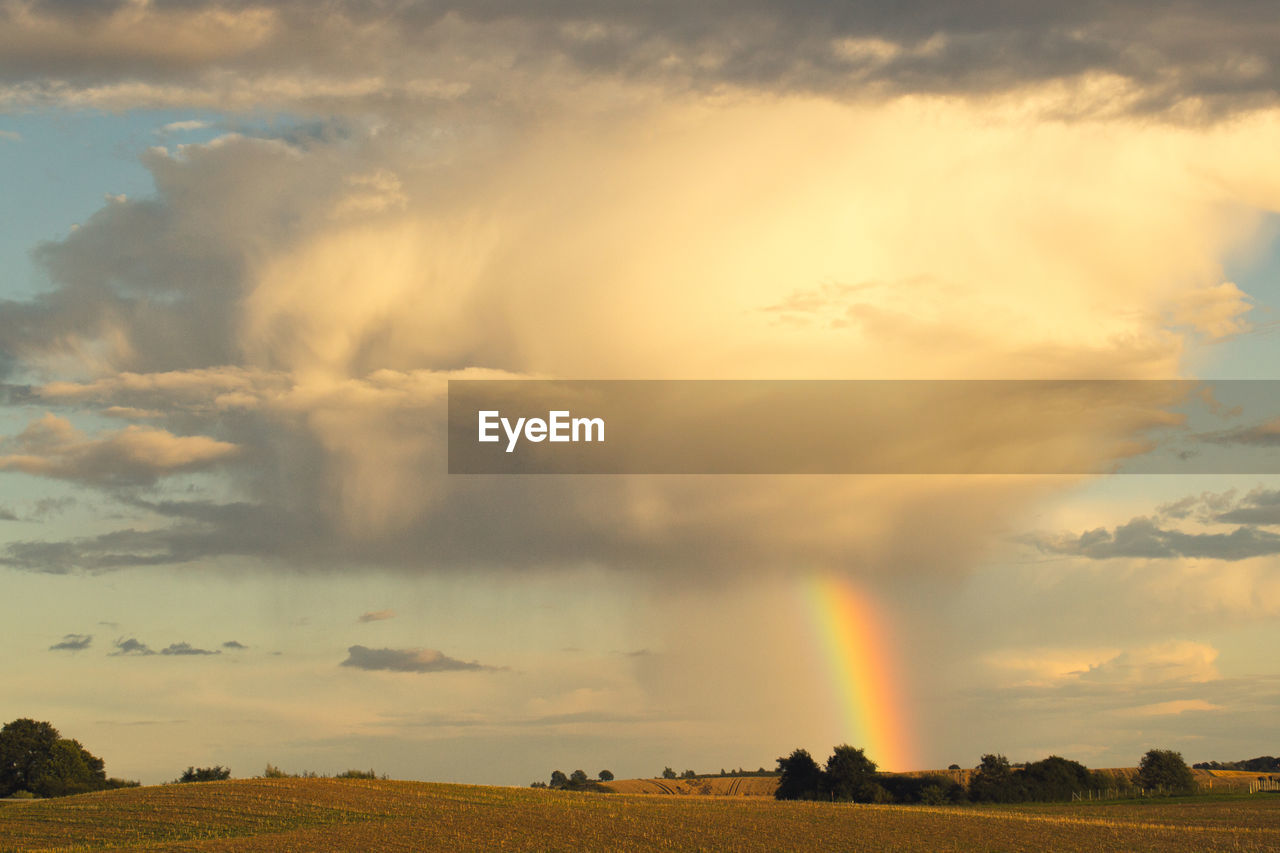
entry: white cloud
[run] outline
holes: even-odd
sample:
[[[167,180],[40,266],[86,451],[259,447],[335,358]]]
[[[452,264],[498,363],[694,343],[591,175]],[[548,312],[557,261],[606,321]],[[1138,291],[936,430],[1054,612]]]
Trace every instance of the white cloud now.
[[[187,132],[207,128],[211,126],[210,122],[202,120],[183,120],[168,123],[162,126],[161,130],[165,132]]]

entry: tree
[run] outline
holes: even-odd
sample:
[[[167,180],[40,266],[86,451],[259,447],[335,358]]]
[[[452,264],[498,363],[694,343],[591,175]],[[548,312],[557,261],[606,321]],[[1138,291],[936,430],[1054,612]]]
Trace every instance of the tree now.
[[[104,789],[108,787],[103,760],[92,755],[76,740],[59,739],[54,745],[47,762],[37,777],[32,780],[31,792],[50,797],[63,796]]]
[[[876,800],[877,794],[873,787],[876,783],[874,777],[877,766],[875,762],[866,757],[863,749],[852,747],[846,743],[836,747],[833,754],[827,761],[825,779],[827,790],[832,799],[842,801],[872,802]]]
[[[969,794],[974,801],[1003,802],[1016,802],[1023,799],[1021,780],[1017,778],[1007,758],[999,754],[988,754],[983,756],[981,762],[970,779]]]
[[[599,772],[598,778],[602,781],[608,782],[614,780],[614,774],[606,769]]]
[[[182,783],[220,781],[229,779],[231,774],[230,768],[219,765],[212,767],[206,767],[196,768],[191,766],[175,781]]]
[[[19,790],[27,790],[33,793],[37,778],[43,773],[60,735],[51,724],[22,717],[7,724],[0,731],[0,796],[8,796]]]
[[[669,766],[662,771],[661,778],[666,779],[676,779],[677,775],[675,771]]]
[[[567,776],[560,770],[554,770],[551,775],[550,780],[550,788],[562,789],[568,786],[569,780]]]
[[[0,796],[8,796],[23,789],[39,796],[52,797],[104,789],[110,786],[106,777],[103,760],[91,754],[76,740],[61,738],[59,732],[50,723],[21,718],[5,725],[0,731]]]
[[[1051,756],[1040,761],[1031,763],[1020,773],[1026,792],[1026,799],[1041,801],[1070,800],[1073,794],[1090,788],[1094,780],[1090,771],[1083,764],[1056,756]]]
[[[1168,793],[1191,793],[1195,788],[1194,776],[1185,762],[1180,752],[1169,750],[1151,749],[1143,757],[1139,766],[1138,782],[1140,786],[1149,789],[1153,788]]]
[[[959,764],[953,763],[948,766],[948,770],[956,771],[962,769]]]
[[[680,776],[680,778],[685,779],[693,779],[697,778],[696,772],[691,769],[686,769]]]
[[[584,771],[579,769],[572,772],[569,778],[569,781],[572,786],[577,787],[584,785],[589,781],[589,777]]]
[[[777,759],[779,770],[781,774],[778,787],[775,793],[775,798],[780,800],[813,799],[820,797],[824,782],[824,773],[805,749],[796,749],[790,756]]]

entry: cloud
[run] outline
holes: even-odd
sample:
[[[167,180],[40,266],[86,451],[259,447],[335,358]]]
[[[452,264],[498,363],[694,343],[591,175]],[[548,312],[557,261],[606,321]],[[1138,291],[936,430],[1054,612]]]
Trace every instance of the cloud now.
[[[171,644],[160,651],[160,655],[181,656],[201,656],[221,654],[221,651],[198,648],[191,646],[187,641]]]
[[[6,130],[0,130],[0,140],[7,141],[18,142],[22,140],[21,136],[18,132]]]
[[[1158,4],[1023,4],[1016,17],[997,7],[959,7],[941,0],[914,3],[909,14],[888,3],[841,5],[760,0],[745,8],[720,4],[452,3],[389,8],[351,1],[328,4],[323,15],[301,1],[228,5],[200,0],[174,7],[129,3],[91,13],[63,4],[9,4],[0,18],[0,81],[8,82],[7,100],[18,103],[57,101],[121,108],[165,104],[400,112],[474,103],[544,101],[606,85],[651,86],[667,93],[735,89],[756,93],[814,93],[851,98],[911,93],[988,95],[1025,85],[1076,85],[1089,96],[1093,106],[1147,112],[1189,105],[1222,109],[1270,102],[1279,85],[1274,22],[1264,4],[1188,2],[1171,9]]]
[[[381,133],[353,121],[288,140],[239,137],[145,153],[156,195],[107,204],[73,234],[36,251],[51,286],[37,297],[0,305],[0,346],[13,370],[46,378],[21,393],[49,411],[32,440],[90,416],[146,413],[146,425],[62,439],[56,453],[30,454],[26,469],[154,499],[128,504],[116,530],[6,544],[0,561],[39,571],[100,570],[238,556],[311,570],[341,564],[443,572],[590,564],[699,578],[718,572],[780,571],[798,561],[866,572],[963,572],[1041,496],[1063,485],[1045,482],[736,479],[734,485],[677,478],[489,480],[444,475],[446,382],[465,377],[786,378],[1069,376],[1147,377],[1172,374],[1189,331],[1168,327],[1181,297],[1222,283],[1219,258],[1260,234],[1250,204],[1271,204],[1269,173],[1280,131],[1257,116],[1211,133],[1121,121],[1035,126],[1036,146],[1028,147],[1026,115],[950,102],[839,105],[799,96],[766,100],[639,99],[598,115],[591,103],[564,106],[518,129],[494,123],[483,146],[465,126],[426,142],[405,128]],[[1104,461],[1138,446],[1142,417],[1105,436],[1074,431],[1070,413],[1025,409],[1026,424],[1065,436],[1064,453]],[[217,476],[221,502],[161,500],[139,489],[181,470]],[[1000,252],[988,251],[990,222],[1009,223]],[[145,455],[124,453],[125,437],[157,445]],[[1043,271],[1045,287],[1030,294],[1025,270]],[[909,433],[927,443],[933,424],[918,420]]]
[[[161,130],[165,132],[184,132],[197,130],[207,128],[211,126],[210,122],[202,120],[183,120],[168,123],[162,126]]]
[[[76,634],[66,634],[61,641],[49,647],[49,651],[56,651],[60,650],[71,651],[79,651],[88,648],[92,640],[92,635]]]
[[[1260,447],[1271,447],[1280,446],[1280,418],[1276,418],[1255,425],[1210,433],[1200,436],[1201,440],[1222,444],[1246,445]]]
[[[8,507],[0,506],[0,521],[16,521],[20,518],[10,509]]]
[[[391,619],[396,616],[395,610],[387,609],[386,610],[374,611],[364,613],[356,620],[361,623],[366,623]]]
[[[1117,711],[1118,714],[1142,717],[1151,717],[1172,716],[1190,712],[1222,711],[1227,709],[1223,706],[1199,699],[1180,699],[1138,706]]]
[[[1173,324],[1188,326],[1216,341],[1247,332],[1251,327],[1244,316],[1253,308],[1250,299],[1235,283],[1224,282],[1217,285],[1204,287],[1189,292],[1181,298],[1172,313]]]
[[[466,662],[451,658],[436,650],[428,649],[395,649],[387,648],[375,649],[355,644],[348,649],[348,658],[339,665],[370,671],[382,670],[397,672],[419,673],[492,670],[497,668],[473,662]]]
[[[1238,527],[1229,533],[1187,533],[1179,530],[1160,527],[1156,521],[1147,517],[1138,517],[1109,531],[1104,528],[1096,528],[1078,535],[1031,534],[1019,538],[1045,553],[1084,557],[1096,560],[1120,558],[1170,559],[1181,558],[1201,558],[1234,561],[1269,555],[1280,554],[1280,534],[1245,526]]]
[[[70,495],[56,498],[41,498],[35,502],[31,515],[33,519],[42,521],[61,514],[77,504],[78,500]]]
[[[230,640],[222,643],[222,648],[233,650],[243,650],[248,648],[248,646],[239,642],[234,640]]]
[[[1268,490],[1259,488],[1248,493],[1233,506],[1218,513],[1215,517],[1218,522],[1251,525],[1280,525],[1280,490]]]
[[[67,420],[47,412],[44,417],[31,423],[18,435],[0,439],[0,470],[10,470],[97,485],[149,484],[164,475],[208,468],[235,454],[238,447],[204,436],[178,436],[163,430],[134,426],[98,437],[88,437]]]
[[[110,656],[147,656],[156,654],[148,645],[139,641],[135,638],[129,638],[125,639],[117,639],[114,644],[117,651],[110,653]]]
[[[1201,683],[1217,680],[1220,676],[1215,664],[1218,654],[1218,650],[1207,644],[1190,641],[1169,641],[1123,651],[1114,657],[1091,667],[1079,676],[1081,682],[1115,684],[1153,684],[1175,682]]]

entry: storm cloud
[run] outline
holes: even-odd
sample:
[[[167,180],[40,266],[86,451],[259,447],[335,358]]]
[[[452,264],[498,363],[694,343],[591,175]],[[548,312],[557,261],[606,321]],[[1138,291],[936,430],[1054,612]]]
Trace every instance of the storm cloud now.
[[[320,17],[304,2],[207,2],[86,6],[50,1],[7,5],[0,25],[0,97],[16,103],[59,101],[116,106],[175,102],[327,110],[439,111],[500,100],[513,105],[534,95],[546,100],[546,81],[555,80],[555,97],[598,80],[707,92],[730,87],[749,92],[812,93],[847,98],[915,93],[988,95],[1031,84],[1076,82],[1093,103],[1138,112],[1166,111],[1181,105],[1219,110],[1271,102],[1280,86],[1280,40],[1273,8],[1256,0],[1216,3],[1195,0],[1172,8],[1160,3],[1000,3],[960,6],[940,0],[839,4],[827,2],[673,3],[512,2],[403,4],[348,2],[330,3]]]
[[[437,650],[423,649],[370,648],[355,644],[348,649],[348,657],[339,665],[370,671],[385,671],[409,673],[425,673],[493,670],[499,668],[483,665],[474,661],[463,661],[452,658]]]

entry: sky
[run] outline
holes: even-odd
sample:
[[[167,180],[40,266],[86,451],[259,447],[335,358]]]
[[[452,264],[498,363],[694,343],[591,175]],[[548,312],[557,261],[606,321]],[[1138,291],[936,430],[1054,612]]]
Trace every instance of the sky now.
[[[1020,762],[1057,754],[1097,767],[1134,766],[1147,748],[1177,748],[1192,762],[1274,754],[1280,714],[1280,479],[1272,475],[978,476],[449,476],[444,415],[448,379],[1273,379],[1280,350],[1280,35],[1269,3],[956,3],[390,3],[120,2],[21,1],[0,5],[0,437],[0,717],[45,719],[105,759],[110,775],[156,783],[216,763],[249,777],[270,763],[294,772],[374,768],[395,778],[521,785],[574,769],[628,776],[766,766],[800,746],[821,757],[848,741],[891,770],[973,766],[990,751]],[[828,655],[814,590],[850,590],[869,670]],[[1081,450],[1106,460],[1109,449],[1082,436]]]

